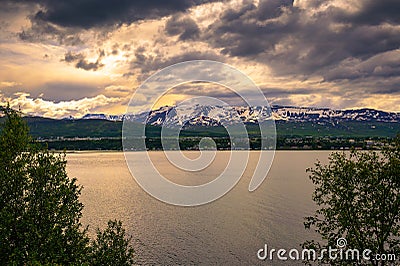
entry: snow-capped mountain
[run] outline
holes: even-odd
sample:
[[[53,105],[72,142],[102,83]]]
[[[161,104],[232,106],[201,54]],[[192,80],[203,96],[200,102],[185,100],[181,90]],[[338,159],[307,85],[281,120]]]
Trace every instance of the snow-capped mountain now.
[[[215,126],[227,124],[232,124],[244,122],[245,123],[257,123],[257,121],[272,119],[271,111],[264,107],[257,107],[253,108],[236,106],[235,107],[229,106],[214,106],[197,105],[193,106],[165,107],[152,111],[144,122],[153,125],[160,125],[165,124],[173,126]]]
[[[259,121],[263,121],[273,119],[277,121],[310,122],[322,122],[337,123],[341,121],[387,122],[390,123],[400,123],[400,113],[388,112],[371,109],[343,110],[336,110],[325,108],[281,106],[274,106],[270,109],[262,106],[253,107],[243,106],[216,106],[196,105],[187,107],[183,106],[174,107],[166,106],[152,111],[148,114],[144,113],[124,115],[120,115],[90,114],[86,115],[81,119],[100,119],[116,121],[128,120],[153,125],[161,125],[165,123],[169,125],[182,126],[216,126],[228,123],[229,124],[240,122],[255,124]]]
[[[98,114],[87,114],[80,118],[85,120],[94,119],[101,120],[118,121],[122,121],[124,116],[122,115],[116,115]]]
[[[361,109],[351,110],[336,110],[325,108],[316,108],[312,107],[308,108],[300,107],[280,106],[271,107],[277,118],[276,120],[282,120],[309,121],[315,122],[324,121],[359,121],[382,122],[400,122],[400,113],[388,112],[365,108]]]

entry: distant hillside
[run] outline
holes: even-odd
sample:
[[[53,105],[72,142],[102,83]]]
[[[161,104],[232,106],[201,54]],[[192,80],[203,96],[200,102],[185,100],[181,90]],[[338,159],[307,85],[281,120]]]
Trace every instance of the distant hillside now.
[[[139,126],[143,123],[147,123],[147,137],[157,137],[166,118],[173,124],[180,125],[184,124],[184,129],[181,135],[189,137],[196,136],[227,137],[226,131],[221,125],[225,123],[245,122],[250,136],[256,137],[260,134],[256,120],[275,119],[278,136],[323,136],[346,137],[392,137],[400,132],[400,114],[369,109],[351,110],[333,110],[325,108],[305,108],[282,106],[274,106],[272,110],[262,107],[250,108],[246,107],[199,106],[195,108],[181,109],[176,110],[172,107],[163,107],[153,111],[148,115],[143,113],[125,116],[98,114],[88,114],[80,119],[54,119],[38,117],[24,117],[31,129],[31,133],[35,138],[52,139],[61,137],[68,138],[76,137],[83,138],[89,137],[94,138],[104,137],[113,138],[121,137],[122,131],[122,119],[128,119]]]
[[[44,138],[67,137],[67,138],[74,137],[120,137],[122,133],[122,122],[114,122],[106,120],[94,120],[96,119],[86,120],[82,119],[76,120],[71,120],[61,119],[63,120],[45,118],[37,117],[25,117],[25,119],[29,125],[31,134],[36,137]]]
[[[336,124],[326,123],[301,122],[289,121],[276,121],[277,135],[282,137],[299,136],[324,136],[347,137],[392,137],[400,132],[400,123],[386,122],[344,121]],[[26,119],[31,130],[31,134],[36,138],[51,139],[59,137],[70,138],[77,137],[81,138],[90,137],[94,138],[99,137],[121,137],[122,131],[122,122],[118,121],[114,122],[105,120],[62,120],[34,117],[27,117]],[[225,129],[221,126],[212,127],[210,126],[195,126],[188,128],[181,132],[181,136],[186,136],[188,137],[195,136],[227,137]],[[157,137],[162,127],[147,125],[147,137]],[[258,125],[247,124],[247,128],[250,136],[257,137],[259,133]]]

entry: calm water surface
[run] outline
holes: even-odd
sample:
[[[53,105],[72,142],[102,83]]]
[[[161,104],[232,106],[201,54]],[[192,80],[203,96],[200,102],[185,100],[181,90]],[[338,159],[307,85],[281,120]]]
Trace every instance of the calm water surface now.
[[[305,240],[316,237],[313,233],[304,230],[303,217],[312,214],[315,208],[311,199],[313,187],[307,176],[305,169],[312,166],[317,159],[326,162],[330,152],[308,151],[278,151],[267,179],[255,192],[249,193],[247,189],[259,154],[255,151],[250,153],[250,161],[244,175],[236,186],[222,198],[209,204],[197,207],[179,207],[166,204],[151,197],[142,190],[131,176],[125,162],[123,152],[75,153],[67,155],[67,169],[70,176],[75,177],[84,187],[81,198],[85,206],[82,223],[89,226],[92,234],[97,227],[104,228],[110,218],[122,220],[128,233],[133,236],[137,264],[159,265],[173,265],[177,264],[190,265],[196,264],[209,265],[296,265],[296,262],[258,261],[256,252],[266,244],[272,248],[300,249],[299,245]],[[202,172],[189,173],[179,170],[167,162],[162,152],[151,152],[151,158],[158,167],[159,171],[176,183],[187,184],[199,184],[207,182],[217,177],[229,159],[229,152],[218,152],[214,163]],[[187,157],[197,157],[197,152],[187,152]]]

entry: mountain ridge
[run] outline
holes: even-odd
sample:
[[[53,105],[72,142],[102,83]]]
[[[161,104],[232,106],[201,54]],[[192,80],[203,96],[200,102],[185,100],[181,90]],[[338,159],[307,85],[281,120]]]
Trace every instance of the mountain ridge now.
[[[134,123],[146,123],[146,136],[158,138],[166,116],[170,119],[169,122],[175,125],[183,124],[182,136],[193,137],[203,136],[220,137],[227,136],[222,122],[244,122],[250,136],[259,137],[259,125],[253,121],[263,108],[251,110],[242,106],[223,110],[222,107],[190,108],[178,110],[180,117],[174,116],[172,106],[160,108],[151,112],[149,116],[145,113],[141,113],[133,115],[126,115],[88,114],[81,118],[71,118],[57,119],[33,116],[24,116],[31,130],[31,134],[36,138],[41,139],[74,138],[121,138],[123,123],[122,119],[129,119]],[[400,113],[382,111],[366,108],[351,110],[333,110],[328,108],[283,106],[273,106],[272,112],[264,109],[265,119],[275,119],[276,131],[278,136],[282,137],[309,136],[332,136],[349,138],[354,137],[393,137],[400,132]],[[184,120],[194,115],[188,122]],[[236,120],[232,120],[230,115],[234,115]],[[0,116],[0,123],[5,118]],[[168,117],[167,112],[173,112]]]
[[[276,105],[270,109],[262,106],[251,107],[237,106],[213,106],[198,105],[185,108],[186,107],[164,106],[149,113],[143,113],[123,115],[89,114],[84,115],[81,119],[87,120],[94,119],[114,121],[120,121],[127,120],[136,122],[149,124],[155,126],[159,126],[166,122],[178,125],[182,125],[186,122],[193,126],[219,126],[224,123],[242,122],[246,123],[255,124],[259,121],[263,121],[272,119],[276,121],[313,122],[327,122],[356,121],[373,122],[400,123],[400,113],[394,112],[389,112],[368,108],[340,110],[327,108],[311,107],[303,107]]]

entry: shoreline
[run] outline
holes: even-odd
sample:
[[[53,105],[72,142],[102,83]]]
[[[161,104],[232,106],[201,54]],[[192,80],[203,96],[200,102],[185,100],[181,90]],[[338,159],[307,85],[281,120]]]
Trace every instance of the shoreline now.
[[[283,151],[288,152],[286,151],[297,152],[340,152],[338,151],[348,152],[352,150],[353,149],[297,149],[285,149],[265,150],[261,150],[251,149],[249,150],[215,150],[218,152],[232,152],[230,151],[236,152],[241,151],[241,152],[245,151],[256,152],[264,151],[266,152],[270,151],[279,152]],[[67,151],[59,150],[49,150],[50,152],[59,153],[73,154],[98,153],[113,153],[136,152],[164,152],[164,150],[159,149],[161,150],[155,150],[137,151],[133,151],[111,150],[65,150]],[[169,151],[173,151],[180,152],[178,151],[187,152],[199,152],[199,150],[167,150]],[[379,151],[379,149],[363,149],[361,150],[357,150],[360,151]],[[211,150],[205,150],[208,151],[213,151]]]

